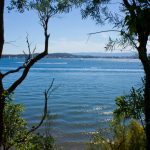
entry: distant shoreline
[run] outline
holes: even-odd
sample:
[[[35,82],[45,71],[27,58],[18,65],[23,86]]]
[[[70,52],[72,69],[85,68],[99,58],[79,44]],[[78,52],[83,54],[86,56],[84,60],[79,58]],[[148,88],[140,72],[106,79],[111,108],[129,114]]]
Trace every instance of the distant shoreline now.
[[[138,57],[136,56],[122,56],[124,55],[118,56],[113,55],[115,56],[106,56],[108,55],[104,56],[99,56],[85,55],[74,54],[66,53],[52,53],[50,54],[49,54],[45,57],[48,58],[108,58],[112,59],[110,58],[121,59],[138,59]],[[5,54],[1,57],[4,58],[24,58],[27,56],[23,54]],[[37,55],[37,53],[33,55],[33,57]]]

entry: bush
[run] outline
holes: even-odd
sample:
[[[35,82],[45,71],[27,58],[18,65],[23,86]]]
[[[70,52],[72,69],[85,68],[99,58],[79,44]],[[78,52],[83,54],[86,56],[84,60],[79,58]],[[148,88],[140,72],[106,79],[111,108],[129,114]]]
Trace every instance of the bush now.
[[[142,124],[144,127],[144,123],[142,117],[144,117],[144,89],[142,88],[136,89],[132,88],[129,95],[121,96],[117,97],[115,101],[116,102],[116,106],[117,106],[113,113],[115,118],[121,118],[119,117],[126,119],[135,119],[139,120]]]
[[[3,149],[8,150],[14,148],[12,149],[21,150],[51,150],[55,149],[54,142],[54,140],[52,136],[48,134],[42,135],[35,133],[33,133],[33,132],[29,134],[29,130],[28,129],[26,120],[21,117],[22,113],[24,109],[23,105],[17,104],[12,103],[12,102],[11,98],[7,98],[9,99],[6,102],[4,112],[4,128],[5,128],[3,136]]]
[[[129,95],[121,96],[117,97],[115,101],[117,106],[113,113],[113,119],[110,123],[108,128],[104,129],[100,129],[98,132],[93,134],[91,142],[87,144],[89,150],[140,150],[145,150],[146,148],[146,137],[144,127],[145,129],[144,116],[144,92],[143,88],[136,89],[132,88]]]
[[[146,139],[145,132],[142,126],[135,120],[131,120],[128,125],[124,125],[117,122],[113,120],[111,123],[109,128],[104,130],[103,128],[103,132],[99,131],[98,132],[93,134],[93,137],[90,143],[88,143],[87,148],[89,150],[145,150],[146,143]]]

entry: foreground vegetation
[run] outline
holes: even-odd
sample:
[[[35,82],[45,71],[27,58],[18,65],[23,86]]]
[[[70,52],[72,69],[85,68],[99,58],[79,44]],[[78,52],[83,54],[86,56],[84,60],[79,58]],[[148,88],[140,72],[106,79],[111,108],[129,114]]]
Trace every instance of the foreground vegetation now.
[[[90,143],[88,143],[88,149],[91,150],[145,150],[146,148],[146,136],[145,132],[144,111],[144,91],[143,86],[142,88],[136,89],[132,88],[129,95],[117,97],[116,100],[116,104],[117,108],[115,109],[113,113],[113,117],[112,121],[110,121],[109,127],[104,128],[106,129],[101,129],[96,133],[94,133],[92,139]]]
[[[126,125],[119,122],[115,120],[113,120],[108,128],[102,131],[99,131],[93,135],[93,139],[92,139],[91,143],[88,144],[88,149],[91,150],[145,150],[146,144],[146,139],[145,132],[143,128],[136,120],[132,120],[127,124]]]
[[[50,127],[46,125],[49,125],[49,115],[47,115],[43,126],[41,127],[43,128],[45,127],[43,134],[39,134],[38,131],[38,130],[35,132],[29,132],[32,130],[29,130],[26,120],[22,118],[22,114],[24,109],[23,105],[19,104],[15,104],[13,103],[11,98],[9,97],[8,97],[5,105],[4,114],[4,131],[2,145],[3,149],[6,150],[13,149],[11,148],[18,150],[51,150],[56,149],[56,147],[54,143],[54,140],[50,133],[49,129]]]

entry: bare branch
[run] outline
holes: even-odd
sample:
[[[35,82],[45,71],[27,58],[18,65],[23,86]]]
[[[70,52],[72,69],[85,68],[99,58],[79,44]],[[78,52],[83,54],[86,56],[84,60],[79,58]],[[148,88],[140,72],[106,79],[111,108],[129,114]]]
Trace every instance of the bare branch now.
[[[53,78],[51,83],[48,89],[44,91],[44,100],[45,100],[44,104],[43,115],[41,119],[41,120],[37,126],[33,127],[26,133],[25,137],[21,138],[22,139],[17,139],[16,142],[19,143],[25,142],[29,134],[33,133],[35,131],[40,127],[42,126],[40,125],[42,125],[44,121],[47,116],[48,110],[48,102],[49,96],[53,90],[52,88],[54,83],[54,78]]]
[[[32,58],[36,50],[36,45],[32,52]]]
[[[46,89],[44,93],[45,99],[45,103],[43,112],[44,112],[43,116],[41,120],[38,125],[32,128],[27,134],[28,135],[33,132],[37,130],[43,123],[47,115],[48,109],[48,103],[49,93],[53,86],[54,80],[54,78],[51,83],[49,88],[47,90]]]
[[[31,54],[31,43],[30,43],[28,38],[28,34],[27,32],[26,41],[28,49],[28,56],[23,50],[24,55],[25,53],[25,57],[26,61],[25,59],[25,64],[27,64],[33,57],[33,55],[36,49],[36,45],[32,52]]]
[[[53,79],[50,86],[49,87],[46,93],[47,93],[47,96],[48,94],[52,88],[54,81],[54,77]],[[53,91],[53,90],[52,89],[52,91]]]
[[[29,59],[29,61],[25,64],[25,68],[20,78],[17,79],[19,80],[17,80],[7,89],[8,93],[12,93],[22,82],[26,77],[30,69],[36,62],[44,57],[48,54],[48,43],[50,35],[48,34],[47,33],[47,27],[48,23],[47,21],[46,28],[45,30],[44,28],[45,42],[45,46],[44,51],[40,53],[36,56],[33,58]]]
[[[36,62],[41,59],[45,56],[46,56],[48,52],[46,49],[45,51],[37,55],[37,56],[30,60],[30,61],[25,68],[20,78],[17,80],[7,89],[8,93],[12,93],[17,87],[18,85],[22,83],[22,82],[26,77],[30,69],[35,63]]]
[[[101,31],[90,33],[88,33],[88,35],[92,35],[97,34],[109,32],[122,32],[119,30],[103,30],[105,31]]]
[[[26,67],[24,66],[25,65],[21,66],[14,70],[11,70],[3,74],[2,73],[2,78],[3,78],[8,75],[14,73],[18,72],[22,69]]]
[[[126,36],[128,38],[135,48],[137,48],[137,47],[136,43],[135,43],[130,35],[131,34],[129,34],[122,30],[121,31],[119,30],[105,30],[103,31],[96,32],[90,33],[87,34],[89,35],[88,39],[89,41],[90,36],[95,34],[99,34],[109,32],[117,32],[121,34],[121,36],[125,36],[124,37]]]
[[[33,57],[34,56],[32,56],[36,49],[36,46],[33,50],[33,52],[31,55],[31,43],[29,43],[28,35],[27,33],[26,40],[29,52],[27,55],[24,50],[23,52],[25,56],[25,61],[21,67],[20,65],[17,69],[11,70],[3,74],[2,73],[2,78],[3,78],[8,75],[14,73],[18,72],[22,69],[26,69],[24,68],[28,66],[27,65]]]
[[[30,60],[31,56],[31,50],[30,46],[31,48],[31,43],[29,43],[28,35],[27,33],[26,40],[28,47],[29,54],[28,55],[28,60]]]
[[[11,40],[13,41],[5,41],[5,44],[10,44],[16,42],[16,40]]]

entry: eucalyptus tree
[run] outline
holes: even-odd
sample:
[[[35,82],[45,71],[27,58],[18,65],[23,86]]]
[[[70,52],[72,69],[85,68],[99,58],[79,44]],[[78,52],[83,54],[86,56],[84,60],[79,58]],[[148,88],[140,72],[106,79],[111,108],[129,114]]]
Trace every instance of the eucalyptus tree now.
[[[50,35],[48,32],[48,24],[50,19],[54,16],[61,13],[68,12],[71,5],[66,1],[60,0],[62,1],[56,0],[28,0],[30,1],[24,0],[10,0],[10,4],[8,7],[9,10],[16,9],[21,13],[25,11],[25,10],[29,10],[31,9],[36,11],[38,15],[40,22],[41,25],[43,29],[44,34],[44,38],[45,40],[43,49],[40,53],[35,55],[34,53],[35,49],[33,49],[33,53],[32,52],[28,38],[28,36],[26,40],[27,44],[27,48],[29,52],[29,53],[24,63],[16,69],[7,71],[8,72],[2,72],[0,69],[0,147],[1,147],[3,140],[4,125],[3,118],[3,114],[5,105],[5,101],[8,96],[12,93],[13,93],[16,88],[21,84],[28,74],[30,70],[30,69],[37,61],[41,59],[48,54],[49,43],[49,39]],[[4,27],[5,29],[4,22],[4,16],[5,0],[1,0],[0,3],[0,59],[1,59],[3,51],[4,41]],[[4,84],[3,79],[8,76],[17,72],[21,71],[21,75],[15,80],[13,82],[7,89],[4,88]]]
[[[106,50],[111,50],[116,48],[116,45],[123,48],[127,48],[129,46],[136,50],[138,53],[139,58],[143,66],[144,71],[145,75],[144,99],[144,103],[145,125],[145,130],[147,138],[147,150],[149,150],[150,148],[150,62],[148,58],[148,49],[149,49],[148,45],[150,33],[150,1],[148,0],[123,0],[119,1],[105,0],[87,0],[89,1],[84,1],[83,9],[81,10],[83,18],[85,18],[89,16],[96,21],[97,24],[104,24],[107,22],[113,24],[113,29],[108,29],[107,31],[103,31],[92,33],[89,35],[105,32],[118,32],[120,36],[119,38],[113,39],[110,38],[108,43],[106,46]],[[110,7],[115,7],[115,10],[119,10],[117,12],[113,12],[108,8],[112,8]]]

